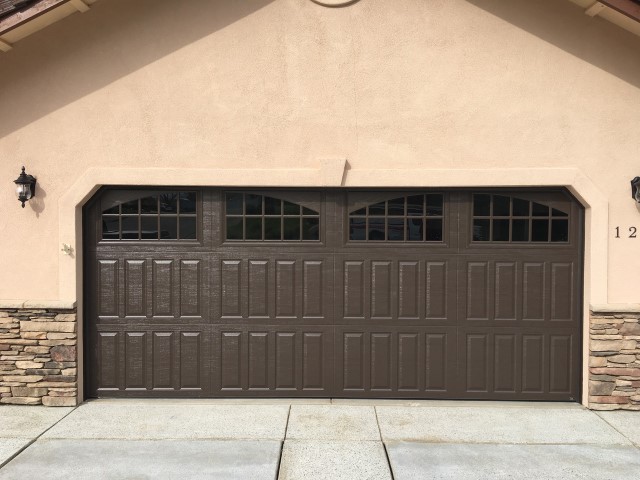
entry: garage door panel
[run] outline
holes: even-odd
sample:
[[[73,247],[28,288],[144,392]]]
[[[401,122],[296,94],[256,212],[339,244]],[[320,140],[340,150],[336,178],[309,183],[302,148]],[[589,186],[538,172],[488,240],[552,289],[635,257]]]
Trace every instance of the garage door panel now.
[[[235,324],[215,327],[214,331],[213,372],[214,393],[222,395],[257,395],[261,392],[276,396],[296,395],[321,396],[329,395],[332,387],[331,369],[333,333],[331,328],[306,326],[293,327],[289,325],[273,326],[239,326]]]
[[[464,390],[461,395],[467,398],[498,398],[532,400],[549,398],[554,399],[578,399],[579,379],[576,373],[579,366],[579,353],[576,349],[579,336],[567,329],[551,333],[538,329],[495,328],[485,331],[477,328],[471,329],[462,328],[459,333],[460,363],[459,377],[464,381]]]
[[[217,323],[227,323],[232,321],[241,324],[275,324],[287,321],[295,325],[308,324],[331,323],[333,312],[331,308],[333,293],[333,264],[332,259],[315,255],[308,255],[312,258],[293,258],[289,255],[277,256],[271,255],[259,258],[218,259],[219,269],[213,273],[219,297],[219,307],[212,312],[212,322]]]
[[[454,395],[456,387],[456,328],[439,328],[391,327],[384,330],[376,327],[364,327],[360,329],[341,327],[335,332],[339,342],[336,354],[336,373],[337,395],[362,397],[373,396],[392,398],[406,398],[430,396],[435,398]]]
[[[208,327],[191,325],[183,327],[160,325],[153,325],[128,327],[124,324],[110,325],[101,324],[97,326],[98,347],[94,364],[98,374],[96,383],[89,382],[90,388],[103,396],[156,396],[165,394],[169,396],[201,396],[208,392],[207,373],[209,368],[208,353]]]
[[[337,315],[336,321],[340,324],[413,325],[456,325],[456,299],[454,294],[456,283],[456,260],[447,258],[425,260],[417,256],[384,259],[370,258],[338,258],[336,276],[341,287],[340,294],[336,299]]]

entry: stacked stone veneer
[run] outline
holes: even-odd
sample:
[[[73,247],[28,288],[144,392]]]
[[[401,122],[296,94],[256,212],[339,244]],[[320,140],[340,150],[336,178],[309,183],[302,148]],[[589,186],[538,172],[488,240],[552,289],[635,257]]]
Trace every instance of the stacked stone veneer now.
[[[589,408],[596,410],[614,410],[618,409],[633,410],[640,410],[640,313],[604,313],[592,312],[590,329],[589,388]]]
[[[0,404],[10,404],[60,406],[74,406],[77,402],[77,329],[76,314],[74,310],[14,309],[0,309]]]

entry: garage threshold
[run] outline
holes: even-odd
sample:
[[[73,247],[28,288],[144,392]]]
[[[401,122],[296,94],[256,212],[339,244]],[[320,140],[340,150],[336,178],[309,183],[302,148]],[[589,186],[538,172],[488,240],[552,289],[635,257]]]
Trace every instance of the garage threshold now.
[[[438,407],[483,408],[491,407],[498,408],[567,409],[589,410],[579,403],[567,402],[500,401],[464,400],[419,400],[397,399],[353,399],[331,398],[244,398],[178,399],[174,398],[158,399],[119,399],[103,398],[101,399],[89,399],[82,403],[120,404],[135,405],[332,405],[357,406]]]

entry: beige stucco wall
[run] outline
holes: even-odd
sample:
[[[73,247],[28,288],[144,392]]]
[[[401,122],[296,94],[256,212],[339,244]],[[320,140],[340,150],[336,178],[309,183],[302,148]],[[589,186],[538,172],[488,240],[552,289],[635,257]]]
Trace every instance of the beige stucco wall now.
[[[286,184],[403,185],[567,185],[588,204],[586,302],[623,304],[640,303],[632,272],[640,271],[640,239],[613,239],[614,227],[640,226],[640,212],[630,197],[629,180],[640,173],[640,38],[598,18],[588,18],[577,5],[556,0],[363,0],[347,8],[327,9],[307,0],[184,1],[162,0],[101,0],[88,13],[74,15],[16,44],[13,50],[0,56],[0,277],[0,300],[76,300],[78,256],[68,257],[59,252],[62,241],[78,249],[76,206],[100,183]],[[38,179],[37,197],[23,210],[16,201],[12,182],[23,163]],[[343,159],[349,162],[343,179]]]

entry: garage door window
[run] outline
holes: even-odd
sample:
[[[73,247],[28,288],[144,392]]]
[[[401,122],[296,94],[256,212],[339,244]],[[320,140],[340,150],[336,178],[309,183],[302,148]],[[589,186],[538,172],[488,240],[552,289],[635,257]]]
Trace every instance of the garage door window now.
[[[443,226],[444,210],[442,194],[422,194],[420,195],[407,195],[383,201],[372,203],[364,207],[358,207],[349,213],[349,240],[353,241],[434,242],[443,242]]]
[[[102,240],[124,240],[128,241],[143,240],[197,240],[197,192],[179,191],[159,193],[106,206],[102,212]]]
[[[225,196],[226,210],[226,239],[233,241],[320,241],[320,217],[319,212],[295,203],[275,197],[243,192],[227,192]]]
[[[569,232],[569,220],[567,212],[538,203],[518,198],[501,195],[481,194],[473,194],[473,242],[512,242],[516,243],[533,242],[551,242],[555,243],[568,242]]]

